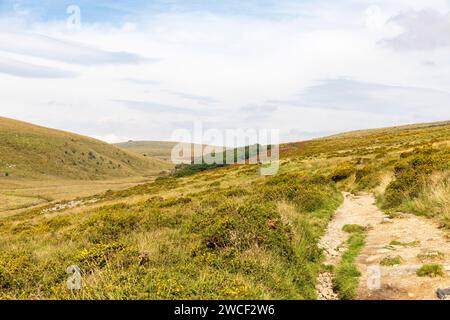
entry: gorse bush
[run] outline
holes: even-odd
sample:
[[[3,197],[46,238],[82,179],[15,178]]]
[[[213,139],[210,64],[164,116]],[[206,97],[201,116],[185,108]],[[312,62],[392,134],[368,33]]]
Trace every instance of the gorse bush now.
[[[448,196],[450,193],[450,171],[439,172],[433,173],[427,181],[427,183],[423,190],[418,197],[404,206],[407,211],[430,218],[437,218],[443,228],[450,229],[450,197]]]
[[[185,177],[196,174],[200,172],[223,167],[227,165],[223,164],[212,164],[200,163],[202,164],[181,165],[177,165],[173,174],[174,177]]]
[[[322,269],[323,253],[317,245],[337,207],[343,200],[337,188],[383,192],[392,172],[393,180],[387,191],[385,203],[396,208],[416,208],[417,212],[426,212],[440,217],[448,206],[448,175],[439,172],[449,170],[448,124],[416,128],[379,130],[291,144],[281,145],[280,172],[275,176],[258,176],[258,166],[242,165],[235,166],[197,165],[179,166],[174,174],[159,177],[154,181],[123,190],[106,192],[83,200],[96,199],[95,204],[87,202],[78,208],[43,214],[41,210],[51,208],[53,204],[29,210],[14,216],[0,218],[0,298],[7,299],[316,299],[315,280]],[[346,252],[340,264],[334,268],[334,285],[341,298],[354,299],[360,274],[355,265],[355,260],[364,244],[363,227],[347,226],[346,230],[351,232]],[[76,148],[71,144],[62,149],[70,177],[84,167],[83,160],[98,166],[98,177],[120,166],[125,171],[127,163],[115,161],[97,149]],[[82,291],[72,292],[66,288],[67,268],[77,264],[82,270]],[[243,148],[240,160],[256,156],[250,149]],[[431,143],[436,148],[416,149]],[[415,244],[391,243],[395,246]],[[434,274],[434,267],[425,273]],[[12,169],[13,176],[17,176],[17,170]],[[387,265],[397,261],[386,260]],[[0,171],[11,170],[3,166]],[[95,157],[88,155],[92,149]]]
[[[122,242],[113,242],[106,244],[97,244],[87,248],[80,250],[74,259],[78,264],[85,272],[99,268],[104,268],[114,257],[117,260],[125,261],[128,263],[133,263],[133,258],[135,259],[138,257],[139,253],[134,249],[128,245]],[[117,255],[121,255],[120,259],[118,259]]]
[[[23,251],[18,251],[14,252],[2,252],[0,255],[0,289],[20,290],[29,285],[35,283],[37,276],[36,272],[38,271],[35,265],[35,262],[31,253]]]
[[[163,208],[176,206],[180,205],[184,205],[189,203],[192,202],[192,199],[188,197],[180,197],[178,198],[174,198],[165,200],[159,203],[159,207]]]
[[[399,162],[394,168],[394,179],[387,187],[383,199],[383,208],[387,209],[399,207],[403,203],[409,200],[417,198],[421,193],[426,184],[429,177],[433,172],[438,171],[446,170],[450,169],[450,149],[439,150],[429,149],[417,149],[411,152],[401,154]]]
[[[326,184],[323,184],[321,179],[314,180],[307,177],[294,174],[281,174],[268,181],[262,188],[262,194],[265,199],[270,201],[277,200],[285,200],[295,204],[300,211],[310,212],[321,209],[333,193],[332,187]]]
[[[64,250],[44,268],[44,260],[35,261],[36,268],[44,270],[45,277],[39,272],[43,293],[66,297],[67,292],[63,290],[67,276],[64,268],[73,264],[79,265],[83,273],[84,297],[109,298],[128,298],[132,297],[158,299],[195,298],[259,298],[269,291],[271,296],[282,298],[315,298],[314,282],[320,262],[321,252],[317,246],[317,239],[338,203],[335,190],[327,184],[320,187],[324,177],[288,176],[262,179],[250,187],[234,187],[213,193],[202,191],[184,196],[167,198],[159,196],[155,183],[133,189],[133,194],[141,194],[146,190],[152,194],[147,199],[133,203],[119,203],[98,208],[83,214],[81,219],[66,216],[50,218],[36,225],[23,225],[21,230],[29,230],[31,236],[37,236],[39,232],[55,233],[60,238],[73,240],[71,247]],[[277,205],[280,201],[287,201],[297,208],[298,214],[289,218],[289,224],[280,214]],[[10,286],[11,272],[2,272],[4,286]],[[29,278],[22,269],[17,277],[23,284]],[[269,185],[276,185],[277,193],[268,196]],[[27,272],[34,268],[25,265]],[[170,179],[165,182],[172,184],[174,180]],[[302,216],[302,212],[312,215]]]
[[[219,154],[213,154],[211,155],[217,159],[222,160],[217,163],[206,163],[204,158],[197,158],[198,162],[194,161],[190,164],[182,164],[176,165],[175,170],[173,174],[174,177],[184,177],[196,174],[205,171],[225,167],[231,164],[243,164],[248,163],[250,158],[258,158],[262,151],[262,146],[258,144],[256,145],[243,147],[241,148],[236,148],[228,150]],[[272,148],[271,146],[267,146],[267,150],[269,153]]]
[[[12,275],[2,266],[0,266],[0,288],[3,289],[9,289],[14,281],[14,279]]]
[[[376,187],[379,183],[379,168],[371,164],[367,165],[362,168],[356,170],[355,175],[355,182],[357,186],[357,190],[370,190]]]
[[[134,213],[116,212],[111,212],[111,208],[109,212],[101,212],[92,216],[85,222],[79,226],[75,232],[78,234],[80,233],[86,236],[92,243],[106,243],[118,240],[122,235],[135,231],[139,227],[143,217],[142,215]]]
[[[227,197],[241,197],[246,196],[251,194],[250,192],[245,189],[241,188],[231,188],[231,189],[224,192],[224,195]]]
[[[344,162],[336,167],[336,169],[331,173],[330,178],[332,181],[337,182],[344,180],[348,178],[353,174],[355,173],[356,169],[352,163],[350,162]]]
[[[278,252],[282,255],[287,257],[292,254],[289,238],[290,231],[288,227],[283,224],[278,213],[273,205],[268,204],[264,205],[252,204],[243,205],[233,201],[230,201],[214,209],[202,210],[196,215],[192,229],[195,232],[201,235],[204,248],[214,250],[218,249],[233,248],[239,251],[243,251],[253,246],[259,246],[269,248]]]

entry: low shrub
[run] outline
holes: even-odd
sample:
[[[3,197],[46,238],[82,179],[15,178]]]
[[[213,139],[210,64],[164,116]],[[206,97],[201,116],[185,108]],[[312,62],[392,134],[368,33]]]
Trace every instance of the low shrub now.
[[[174,198],[165,200],[160,203],[159,204],[158,206],[162,208],[166,208],[180,205],[184,205],[192,202],[192,199],[188,197],[180,197],[178,198]]]
[[[250,192],[245,189],[241,188],[232,188],[232,189],[225,191],[224,194],[227,197],[241,197],[246,196],[251,194]]]
[[[332,173],[331,172],[330,179],[333,181],[337,183],[338,182],[344,180],[348,178],[353,174],[355,173],[356,169],[352,163],[350,162],[344,162],[336,167]]]
[[[0,289],[8,289],[11,287],[14,280],[13,276],[2,266],[0,266]]]
[[[379,173],[379,169],[373,165],[368,165],[360,169],[356,170],[355,175],[355,182],[357,186],[357,190],[370,190],[374,188],[379,185],[380,181]]]
[[[423,191],[429,177],[434,172],[450,169],[450,149],[445,149],[441,150],[429,148],[424,148],[401,154],[400,158],[394,168],[394,175],[395,179],[387,186],[382,200],[382,208],[387,209],[396,208],[412,199],[416,199]]]
[[[209,164],[204,163],[200,164],[182,165],[177,165],[173,174],[173,176],[178,178],[192,175],[208,170],[225,167],[227,165],[223,164]]]
[[[90,241],[94,243],[107,243],[117,241],[122,235],[127,234],[139,228],[140,222],[143,218],[143,215],[138,213],[126,213],[128,212],[118,211],[112,211],[100,212],[91,216],[74,231],[77,234],[82,234]]]
[[[79,263],[82,270],[90,270],[93,268],[100,268],[105,267],[108,261],[115,255],[119,253],[131,253],[137,256],[137,253],[124,243],[120,242],[114,242],[107,244],[97,244],[79,251],[75,258],[75,260]]]
[[[389,266],[400,265],[402,262],[402,258],[400,256],[397,256],[393,257],[385,257],[380,263],[380,265],[385,266]]]
[[[436,264],[425,264],[416,272],[419,277],[442,277],[445,275],[444,270],[442,265]]]
[[[353,233],[364,232],[366,229],[366,227],[360,225],[354,224],[346,224],[348,225],[344,225],[342,229],[343,231],[349,233]]]
[[[192,229],[195,233],[199,234],[202,240],[202,247],[206,250],[221,250],[227,248],[233,248],[239,251],[243,251],[253,246],[259,246],[271,249],[286,257],[292,256],[292,250],[289,236],[291,233],[290,229],[282,223],[281,219],[274,205],[268,204],[242,204],[232,201],[213,209],[203,209],[195,216],[195,220]]]
[[[283,200],[291,202],[300,210],[306,212],[312,212],[323,208],[326,202],[333,196],[334,190],[327,184],[316,184],[312,182],[308,176],[304,176],[293,174],[281,174],[270,179],[262,188],[262,195],[265,200],[274,201],[279,201]]]
[[[220,181],[216,181],[212,183],[208,186],[213,188],[216,187],[220,187],[221,183]]]
[[[0,289],[20,290],[26,286],[35,283],[36,279],[39,274],[36,266],[36,262],[31,253],[23,251],[14,251],[12,252],[2,252],[0,255]]]

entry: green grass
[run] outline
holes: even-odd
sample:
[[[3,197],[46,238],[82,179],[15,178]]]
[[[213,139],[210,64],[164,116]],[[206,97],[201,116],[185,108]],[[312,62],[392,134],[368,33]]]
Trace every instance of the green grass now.
[[[394,246],[411,247],[416,247],[420,245],[420,241],[403,242],[395,240],[394,240],[389,243],[390,246]]]
[[[431,251],[423,252],[417,255],[417,257],[421,262],[438,261],[443,260],[445,257],[444,253],[443,253],[439,251],[433,250]]]
[[[330,177],[334,182],[338,182],[344,180],[348,178],[353,174],[354,174],[356,170],[354,166],[351,162],[344,162],[336,167],[332,173],[331,173]]]
[[[333,287],[336,293],[337,292],[340,299],[347,300],[355,299],[356,297],[359,280],[361,274],[357,268],[355,261],[365,244],[366,232],[360,230],[354,231],[347,242],[348,249],[343,255],[341,261],[334,271],[333,283]]]
[[[425,264],[417,271],[417,275],[420,277],[441,277],[445,276],[445,273],[442,265],[436,264]]]
[[[0,247],[4,254],[0,262],[5,278],[0,298],[73,298],[65,286],[67,265],[78,265],[83,273],[83,289],[74,298],[91,299],[315,299],[315,279],[320,268],[322,255],[317,243],[342,198],[331,183],[323,184],[315,175],[301,174],[289,174],[266,178],[256,176],[247,178],[238,186],[235,182],[236,169],[223,168],[204,172],[189,177],[164,179],[123,191],[110,192],[98,198],[102,201],[117,201],[99,208],[77,212],[65,211],[53,216],[41,216],[37,210],[4,222],[0,227]],[[234,188],[216,186],[216,193],[209,192],[212,177],[220,175],[224,185],[234,182]],[[290,214],[279,208],[281,202],[291,207]],[[126,200],[139,194],[144,199],[134,202]],[[202,187],[193,187],[192,182],[200,179]],[[248,179],[254,180],[247,186]],[[13,266],[9,261],[17,261]]]
[[[334,162],[327,174],[329,178],[339,183],[342,188],[348,189],[353,192],[366,191],[375,193],[377,197],[377,204],[386,212],[408,212],[432,218],[439,222],[443,228],[450,229],[450,207],[449,198],[444,196],[450,192],[450,122],[442,122],[351,132],[321,139],[290,144],[281,146],[282,156],[292,162],[296,160],[302,161],[320,158],[323,163]]]
[[[400,256],[397,256],[393,257],[385,257],[380,263],[380,265],[385,266],[391,266],[400,265],[402,262],[402,258]]]
[[[154,175],[163,170],[171,168],[171,164],[159,160],[132,154],[103,142],[90,138],[70,133],[37,126],[22,122],[0,117],[0,182],[16,179],[35,179],[39,180],[60,179],[83,180],[93,180],[132,177],[137,176]]]
[[[114,145],[119,148],[141,154],[147,157],[151,157],[166,161],[170,161],[172,154],[172,149],[179,143],[175,142],[155,141],[127,141],[129,142],[118,143]],[[184,144],[183,146],[187,148],[204,148],[207,146],[202,146],[195,144]],[[183,155],[183,160],[191,161],[192,153],[187,155]]]
[[[224,167],[226,165],[218,164],[207,164],[203,163],[203,164],[180,165],[175,166],[175,171],[173,174],[174,177],[185,177],[193,175],[197,173],[201,172],[218,168]]]
[[[363,232],[366,231],[366,227],[360,225],[354,224],[346,224],[348,225],[344,225],[342,229],[344,232],[351,233]]]
[[[140,184],[126,189],[91,195],[83,200],[98,199],[95,204],[42,215],[42,210],[52,204],[0,218],[0,298],[7,299],[315,299],[315,279],[322,267],[323,256],[318,243],[335,211],[343,200],[340,191],[367,191],[376,193],[380,205],[393,212],[410,211],[435,219],[445,226],[449,226],[446,216],[448,206],[447,175],[450,129],[449,122],[355,132],[317,140],[281,145],[281,165],[279,174],[271,177],[259,177],[256,165],[233,165],[205,170],[189,170],[187,174],[161,176],[154,181]],[[82,137],[6,121],[2,130],[0,172],[11,169],[9,177],[0,177],[1,182],[16,176],[42,178],[51,176],[91,179],[134,174],[147,166],[140,157],[92,140],[87,141]],[[348,225],[343,228],[351,235],[340,265],[333,267],[333,283],[341,299],[355,299],[360,274],[354,262],[364,246],[365,230],[362,226]],[[83,290],[72,293],[66,289],[66,267],[75,264],[82,269]],[[76,166],[60,165],[56,159],[77,162]],[[105,158],[100,170],[90,154],[91,150],[97,160]],[[396,241],[390,245],[413,246],[418,242],[403,243]],[[23,164],[20,168],[9,168],[12,161]]]

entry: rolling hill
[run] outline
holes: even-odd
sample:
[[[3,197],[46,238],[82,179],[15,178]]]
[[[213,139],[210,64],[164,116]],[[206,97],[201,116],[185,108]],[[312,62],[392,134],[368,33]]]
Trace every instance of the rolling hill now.
[[[176,142],[154,141],[130,141],[121,143],[114,144],[120,148],[138,153],[142,155],[158,158],[166,161],[170,160],[171,156],[171,152],[173,148],[177,143]]]
[[[171,161],[171,156],[172,150],[179,142],[154,141],[129,141],[126,142],[115,144],[117,147],[140,154],[145,156],[157,158],[164,161]],[[192,148],[200,145],[197,144],[192,144]],[[188,155],[185,160],[191,160]],[[185,145],[190,147],[189,144],[185,144]],[[204,149],[207,146],[203,146]]]
[[[0,117],[0,178],[41,179],[47,179],[51,178],[81,180],[91,180],[150,175],[172,167],[168,162],[159,159],[132,154],[109,144],[87,137],[75,134],[34,125],[28,123]]]

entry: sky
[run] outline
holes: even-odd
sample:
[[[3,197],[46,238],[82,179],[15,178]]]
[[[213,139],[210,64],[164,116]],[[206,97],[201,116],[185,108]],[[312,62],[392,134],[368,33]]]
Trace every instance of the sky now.
[[[48,0],[0,0],[0,115],[91,136],[109,142],[133,140],[170,140],[177,129],[192,129],[195,121],[201,121],[205,129],[279,129],[281,142],[304,140],[350,130],[450,119],[450,0],[221,0],[130,0],[126,1]]]

